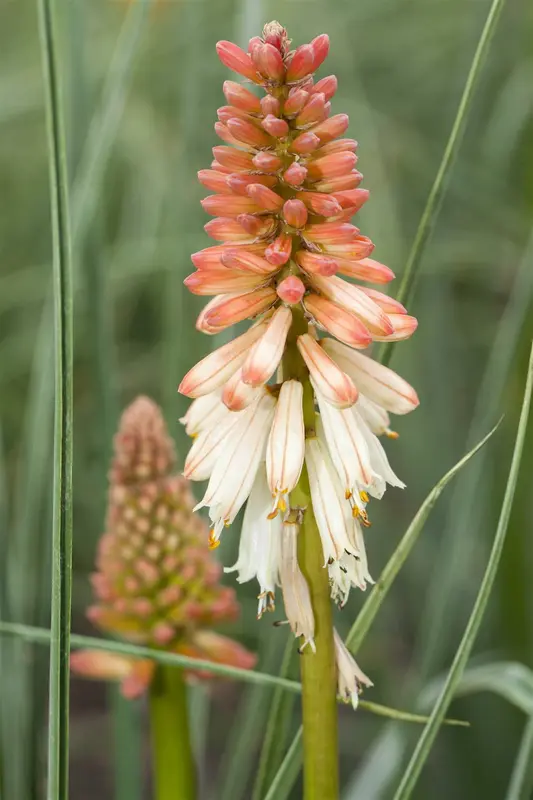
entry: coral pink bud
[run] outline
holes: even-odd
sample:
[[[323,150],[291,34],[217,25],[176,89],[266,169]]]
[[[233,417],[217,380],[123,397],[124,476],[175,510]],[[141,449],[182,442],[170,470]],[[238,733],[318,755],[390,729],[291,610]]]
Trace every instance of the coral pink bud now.
[[[199,171],[197,174],[199,182],[207,188],[220,194],[232,195],[232,190],[226,181],[227,179],[227,174],[212,170],[203,169]]]
[[[240,225],[238,221],[231,218],[220,217],[209,221],[204,227],[207,234],[212,238],[219,241],[245,241],[250,238],[250,234]]]
[[[276,176],[238,173],[233,173],[229,175],[224,175],[226,186],[231,193],[247,196],[246,191],[247,186],[253,183],[260,183],[271,188],[276,185],[277,181]]]
[[[302,269],[311,274],[318,274],[328,277],[334,275],[338,271],[337,262],[336,260],[320,253],[315,253],[304,250],[299,250],[295,255],[295,260]]]
[[[387,283],[395,278],[394,272],[388,267],[370,258],[365,258],[355,261],[349,261],[341,258],[337,258],[336,262],[339,272],[344,275],[373,283],[382,284]]]
[[[241,214],[252,214],[262,210],[248,197],[231,195],[231,197],[224,195],[212,195],[205,198],[201,201],[201,205],[206,212],[214,216],[225,214],[227,216],[237,216]]]
[[[268,275],[275,271],[277,267],[266,260],[244,248],[238,249],[229,249],[221,255],[221,262],[226,268],[240,270],[253,273],[257,275]]]
[[[261,110],[264,116],[272,115],[278,117],[280,113],[281,106],[279,100],[271,95],[266,94],[260,101]]]
[[[221,172],[228,174],[229,174],[233,171],[231,168],[224,166],[218,162],[214,159],[211,163],[211,169],[216,171]]]
[[[324,297],[314,294],[308,294],[305,299],[304,304],[307,311],[322,328],[338,339],[351,347],[360,348],[367,348],[372,342],[372,336],[363,323],[352,313]]]
[[[279,157],[272,153],[264,152],[260,152],[253,157],[253,167],[264,172],[275,172],[283,166],[283,162]]]
[[[277,287],[277,293],[282,301],[290,305],[294,305],[299,303],[304,295],[306,290],[302,280],[296,276],[290,275],[280,282]]]
[[[289,127],[287,122],[272,115],[267,115],[261,123],[263,128],[272,136],[279,138],[286,137],[289,131]]]
[[[251,52],[252,61],[259,72],[272,81],[279,82],[284,78],[285,72],[284,64],[279,49],[268,43],[262,43],[253,46]]]
[[[313,47],[308,43],[297,48],[294,53],[287,71],[286,80],[287,83],[297,82],[313,71],[313,67],[315,58],[315,53]]]
[[[330,217],[334,216],[342,211],[342,207],[338,201],[334,196],[326,194],[320,194],[313,192],[299,192],[297,196],[313,213],[326,217]]]
[[[260,113],[261,109],[260,100],[250,91],[240,84],[232,81],[225,81],[223,85],[223,91],[226,99],[229,104],[246,112],[253,113]]]
[[[229,119],[236,118],[240,118],[248,121],[253,122],[254,118],[247,113],[237,107],[234,107],[230,105],[226,105],[228,106],[223,106],[217,109],[217,114],[218,118],[221,123],[226,124]]]
[[[226,245],[216,245],[191,254],[191,260],[197,269],[209,269],[218,268],[222,266],[221,258],[227,250]],[[245,250],[260,253],[264,253],[264,246],[248,243]],[[232,249],[236,249],[237,245],[231,245]]]
[[[309,163],[308,168],[309,174],[312,178],[319,179],[333,178],[343,176],[351,171],[357,162],[357,158],[356,154],[350,151],[343,151],[345,152],[336,153],[319,158]]]
[[[320,143],[320,139],[311,132],[305,132],[296,137],[291,144],[289,148],[291,152],[302,154],[310,153],[318,147]]]
[[[281,234],[265,249],[265,257],[272,265],[280,266],[286,263],[290,258],[292,250],[292,237],[287,234]]]
[[[242,119],[235,118],[228,120],[227,125],[230,132],[238,141],[250,146],[258,148],[270,146],[272,142],[271,138],[265,133],[260,130],[254,124]]]
[[[370,194],[368,190],[359,188],[356,189],[337,192],[333,196],[343,208],[349,210],[352,214],[358,211],[368,199]]]
[[[331,75],[321,79],[316,83],[312,89],[312,93],[323,93],[327,102],[331,99],[336,92],[338,87],[338,82],[336,76]]]
[[[160,645],[166,645],[175,638],[176,633],[172,625],[166,622],[160,622],[156,624],[153,630],[153,637],[155,642]]]
[[[357,261],[367,257],[372,253],[374,246],[371,240],[367,236],[358,235],[351,241],[339,244],[330,244],[328,243],[324,245],[325,250],[332,256]]]
[[[416,318],[408,315],[400,314],[391,314],[388,315],[393,327],[393,333],[387,336],[375,335],[373,338],[378,341],[400,341],[409,338],[414,332],[418,326],[418,322]]]
[[[300,186],[305,180],[307,176],[307,169],[295,161],[283,174],[283,178],[288,185],[296,186]]]
[[[212,352],[193,367],[183,379],[178,389],[179,392],[189,397],[200,397],[206,395],[224,385],[229,379],[243,364],[248,354],[249,349],[261,336],[266,328],[266,323],[259,323],[234,340]]]
[[[217,121],[214,126],[215,132],[225,143],[234,147],[238,147],[242,148],[243,146],[242,142],[238,139],[233,136],[229,129],[223,122]]]
[[[250,236],[257,237],[262,235],[266,235],[272,232],[274,224],[271,218],[254,216],[249,214],[241,214],[237,217],[237,221],[241,226]]]
[[[317,182],[313,187],[315,191],[321,192],[334,193],[340,191],[344,191],[353,189],[359,186],[363,178],[362,174],[356,170],[342,176]]]
[[[309,97],[309,92],[308,92],[301,88],[295,88],[290,91],[288,96],[284,103],[283,112],[285,116],[292,116],[297,114],[305,105]]]
[[[247,188],[248,197],[252,199],[259,206],[268,211],[279,211],[283,205],[283,198],[267,187],[257,183],[255,184],[250,184]]]
[[[215,295],[223,293],[236,292],[251,290],[259,286],[265,277],[255,274],[249,274],[242,272],[236,274],[223,267],[215,270],[204,270],[198,271],[190,275],[184,280],[184,284],[193,294],[202,295]]]
[[[232,411],[238,411],[242,410],[251,404],[257,397],[257,391],[252,387],[246,384],[242,380],[242,371],[238,370],[229,380],[224,387],[221,399],[225,406]]]
[[[260,36],[255,36],[250,39],[248,45],[248,54],[249,52],[250,54],[257,45],[261,45],[263,44],[263,40]]]
[[[397,300],[382,292],[366,287],[358,287],[369,297],[387,314],[397,315],[406,314],[408,313],[406,308]]]
[[[272,376],[278,367],[284,352],[287,335],[292,323],[292,311],[281,305],[274,313],[269,322],[266,330],[262,336],[253,346],[242,368],[242,381],[253,387],[257,387],[267,382]]]
[[[201,630],[194,635],[193,644],[181,646],[180,651],[193,657],[207,659],[216,663],[225,663],[243,669],[252,669],[257,661],[256,656],[248,651],[236,641],[208,630]]]
[[[213,335],[219,332],[217,327],[212,327],[206,322],[206,318],[209,313],[227,300],[229,296],[238,296],[236,295],[221,294],[212,298],[204,307],[198,316],[195,325],[196,330],[197,330],[208,335]]]
[[[316,71],[327,57],[329,50],[329,37],[327,34],[323,34],[316,37],[311,41],[310,45],[313,51],[313,71]]]
[[[296,126],[301,127],[315,123],[320,122],[325,119],[327,115],[325,94],[321,93],[312,94],[303,109],[300,111],[295,120]]]
[[[357,150],[358,144],[357,140],[346,138],[338,139],[322,146],[317,153],[317,156],[327,155],[348,150],[355,152]]]
[[[308,214],[307,210],[303,202],[297,199],[290,199],[285,202],[283,206],[283,215],[288,224],[295,228],[303,228],[307,222]]]
[[[216,46],[216,50],[220,60],[227,67],[256,83],[261,82],[254,65],[250,56],[234,43],[227,41],[219,41]]]
[[[249,153],[237,150],[231,147],[220,145],[214,147],[212,150],[214,156],[217,161],[224,166],[228,167],[233,171],[249,170],[253,169],[253,156]]]
[[[231,297],[206,314],[206,323],[211,327],[221,330],[231,325],[233,325],[248,318],[252,318],[262,313],[271,307],[276,300],[276,293],[272,287],[263,287],[247,293]]]
[[[341,222],[327,222],[325,223],[309,225],[305,232],[306,239],[324,245],[340,245],[353,242],[359,230],[349,223]]]
[[[297,346],[308,368],[317,390],[330,404],[340,408],[345,408],[354,405],[359,394],[353,382],[325,352],[319,344],[307,333],[298,337]]]
[[[313,131],[320,139],[324,143],[328,142],[342,135],[347,130],[349,123],[349,117],[345,114],[337,114],[316,125],[313,129]]]
[[[375,302],[365,295],[361,288],[350,283],[336,276],[325,278],[316,274],[309,277],[312,284],[328,299],[340,305],[357,316],[374,336],[388,336],[394,332],[393,324],[389,318]]]

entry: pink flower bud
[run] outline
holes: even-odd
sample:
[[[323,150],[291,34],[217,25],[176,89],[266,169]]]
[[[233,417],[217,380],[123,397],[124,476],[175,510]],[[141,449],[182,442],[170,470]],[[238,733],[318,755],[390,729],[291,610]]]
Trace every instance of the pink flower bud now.
[[[227,250],[226,245],[215,245],[192,254],[191,257],[192,262],[197,269],[210,269],[222,267],[221,257]],[[254,244],[248,243],[245,250],[260,254],[264,252],[264,247],[259,244]],[[237,245],[227,246],[234,250],[239,246]]]
[[[325,120],[327,116],[326,101],[324,93],[315,93],[317,94],[312,94],[306,104],[296,117],[295,122],[298,127],[302,127]]]
[[[223,390],[221,399],[225,406],[232,411],[240,411],[247,407],[257,398],[258,394],[256,390],[242,381],[242,370],[238,370],[229,380],[225,385]]]
[[[221,164],[214,159],[213,158],[210,165],[212,170],[225,173],[230,175],[232,171],[231,168],[226,167]]]
[[[299,229],[304,227],[307,221],[308,215],[307,209],[302,201],[297,199],[290,199],[285,202],[283,206],[283,215],[288,224],[295,228]]]
[[[372,335],[357,316],[324,297],[314,294],[307,294],[304,303],[306,310],[316,321],[319,325],[333,336],[351,347],[364,349],[372,343]]]
[[[272,136],[278,138],[282,138],[287,136],[289,132],[289,127],[287,122],[272,115],[267,115],[261,123],[263,128]]]
[[[418,326],[418,322],[416,318],[408,315],[400,314],[391,314],[388,315],[393,327],[393,333],[386,336],[376,335],[373,338],[378,341],[400,341],[409,338],[414,332]]]
[[[201,200],[201,205],[206,212],[214,216],[225,214],[227,216],[237,216],[241,214],[252,214],[262,210],[248,197],[233,195],[229,197],[225,195],[211,195]]]
[[[251,53],[256,46],[259,45],[263,44],[263,40],[260,36],[255,36],[250,39],[248,45],[248,53],[252,54]]]
[[[230,297],[224,302],[219,304],[217,308],[210,311],[206,316],[206,321],[209,326],[221,330],[243,320],[257,316],[270,308],[276,300],[276,293],[272,287],[268,286],[243,294]]]
[[[282,280],[277,287],[277,293],[282,301],[290,305],[296,305],[301,301],[306,291],[305,286],[301,279],[296,276],[292,275]]]
[[[391,269],[384,265],[370,258],[362,258],[361,260],[351,261],[340,258],[335,259],[339,272],[344,275],[373,283],[382,284],[387,283],[394,279],[395,275]]]
[[[329,37],[327,34],[323,34],[316,37],[311,41],[310,45],[313,51],[313,71],[316,71],[327,57],[329,50]]]
[[[224,176],[227,187],[231,193],[246,196],[246,188],[252,183],[260,183],[271,188],[276,185],[277,181],[276,176],[238,173],[232,173],[232,174]]]
[[[285,182],[292,186],[300,186],[305,180],[307,176],[307,169],[297,162],[294,162],[283,174],[283,178]]]
[[[193,294],[202,295],[215,295],[225,293],[246,291],[251,290],[260,285],[264,278],[260,275],[242,272],[236,274],[223,267],[223,268],[215,270],[202,270],[191,274],[184,280],[184,284]]]
[[[343,209],[348,209],[352,214],[357,212],[364,204],[368,199],[370,194],[368,190],[359,188],[337,192],[333,195]]]
[[[353,382],[325,352],[319,344],[307,333],[297,338],[297,346],[307,366],[317,389],[327,402],[339,408],[346,408],[354,405],[359,394]]]
[[[264,152],[260,152],[253,157],[253,167],[264,172],[270,173],[278,171],[283,166],[283,162],[279,157],[272,153]]]
[[[252,184],[247,187],[247,195],[259,206],[268,211],[279,211],[283,205],[283,198],[267,187],[260,184]]]
[[[291,152],[294,152],[300,154],[306,154],[311,152],[319,146],[320,142],[319,138],[312,132],[308,131],[301,134],[294,139],[289,148]]]
[[[265,257],[270,263],[279,267],[286,263],[290,258],[292,250],[292,237],[287,234],[281,234],[265,249]]]
[[[338,139],[322,146],[316,155],[319,156],[327,155],[348,150],[355,152],[357,150],[358,144],[357,140],[346,138]]]
[[[308,92],[301,88],[295,88],[290,91],[288,96],[284,103],[283,112],[285,116],[291,116],[295,115],[303,108],[309,97],[309,92]]]
[[[305,44],[296,49],[293,56],[287,71],[286,79],[287,83],[292,83],[300,80],[313,71],[313,67],[315,58],[315,53],[313,47],[309,44]]]
[[[374,245],[368,237],[360,235],[356,235],[353,240],[338,244],[323,243],[323,245],[328,254],[334,257],[357,261],[368,257],[374,249]]]
[[[262,336],[251,349],[242,369],[242,381],[252,387],[257,387],[263,385],[272,377],[280,363],[285,347],[286,338],[292,322],[292,313],[288,308],[281,306],[276,309],[270,320],[267,328]]]
[[[319,158],[309,163],[308,166],[309,175],[313,178],[318,179],[328,179],[343,176],[351,171],[357,162],[357,158],[356,154],[350,151],[343,151],[345,152],[336,153]]]
[[[261,82],[251,58],[248,54],[235,44],[228,41],[219,41],[216,46],[216,50],[220,60],[227,67],[256,83]]]
[[[253,46],[251,53],[252,61],[259,72],[269,79],[275,82],[281,82],[285,74],[285,67],[279,49],[268,43],[262,43]]]
[[[330,178],[317,182],[313,187],[316,191],[321,192],[334,193],[340,191],[350,190],[359,186],[363,178],[362,174],[356,170],[355,170],[347,174],[336,178]]]
[[[250,91],[240,84],[232,81],[225,81],[223,85],[223,91],[227,101],[231,105],[249,113],[260,113],[261,107],[259,98]]]
[[[214,170],[209,170],[205,169],[199,171],[197,174],[199,182],[207,188],[220,194],[232,195],[232,190],[226,181],[227,179],[227,174],[218,172]]]
[[[310,225],[306,228],[305,235],[310,241],[325,245],[335,245],[347,243],[351,243],[355,238],[359,230],[349,223],[337,222],[325,222],[327,223],[314,224]]]
[[[233,148],[219,145],[214,147],[212,151],[215,158],[221,165],[228,167],[233,171],[249,170],[253,169],[253,156],[249,153],[237,150]]]
[[[322,194],[314,192],[299,192],[297,196],[313,213],[326,217],[330,217],[334,216],[342,211],[341,205],[334,195]]]
[[[238,108],[231,105],[227,105],[221,107],[217,109],[217,116],[220,122],[225,125],[229,119],[236,118],[240,118],[245,120],[249,122],[253,122],[254,118],[244,111]]]
[[[327,101],[331,99],[336,92],[338,87],[338,82],[336,76],[330,75],[319,80],[314,86],[312,90],[313,93],[323,93]]]
[[[336,260],[320,253],[315,253],[304,250],[299,250],[295,255],[295,260],[302,269],[311,274],[319,274],[328,277],[337,273],[338,269]]]
[[[313,132],[320,138],[321,142],[326,143],[340,136],[347,130],[349,123],[349,117],[345,114],[338,114],[321,122],[313,128]]]
[[[209,221],[203,228],[209,236],[214,239],[222,242],[229,241],[233,242],[238,241],[245,241],[250,238],[250,234],[240,225],[238,221],[230,218],[220,217]]]
[[[242,147],[242,142],[233,136],[233,135],[225,124],[219,121],[214,124],[215,131],[218,137],[227,144],[233,147]]]
[[[269,147],[272,142],[269,136],[254,125],[254,124],[238,118],[228,120],[227,126],[230,132],[238,141],[255,148]]]
[[[350,311],[357,316],[374,336],[388,336],[394,332],[393,324],[389,318],[375,302],[365,295],[361,288],[336,276],[326,278],[315,274],[309,277],[313,285],[323,296]]]
[[[263,216],[255,216],[248,214],[241,214],[237,217],[237,221],[246,232],[252,237],[265,236],[273,232],[275,224],[271,217]]]
[[[221,262],[226,268],[246,271],[259,275],[268,275],[276,271],[277,267],[266,260],[244,248],[240,249],[228,249],[221,257]]]
[[[278,117],[280,113],[281,106],[279,100],[271,95],[267,94],[260,101],[260,107],[262,112],[264,116],[272,115]]]
[[[360,287],[361,290],[369,297],[387,314],[397,315],[406,314],[408,313],[406,308],[397,300],[382,292],[366,287]]]

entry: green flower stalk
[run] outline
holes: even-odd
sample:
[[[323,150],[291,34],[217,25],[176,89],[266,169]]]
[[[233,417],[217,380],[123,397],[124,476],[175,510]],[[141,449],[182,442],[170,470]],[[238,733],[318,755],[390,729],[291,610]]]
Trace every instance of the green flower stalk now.
[[[337,89],[336,76],[313,77],[329,52],[329,38],[324,34],[293,50],[284,27],[274,21],[250,41],[247,53],[226,40],[216,45],[222,63],[265,91],[262,98],[242,84],[226,80],[223,89],[227,104],[219,109],[215,131],[225,144],[214,148],[211,169],[199,171],[199,181],[214,193],[201,202],[205,210],[215,217],[204,228],[219,243],[192,255],[196,271],[184,281],[192,293],[213,297],[198,317],[196,328],[210,336],[246,319],[255,320],[246,332],[209,354],[189,371],[178,388],[193,401],[183,421],[194,440],[186,461],[184,475],[191,480],[209,480],[202,502],[211,517],[210,546],[217,547],[222,533],[245,506],[236,570],[240,583],[256,577],[260,585],[258,616],[273,608],[277,586],[281,586],[288,623],[299,640],[302,657],[305,798],[334,798],[338,794],[335,693],[352,701],[355,708],[362,686],[371,684],[333,631],[330,596],[343,606],[353,585],[363,590],[371,582],[362,530],[370,524],[367,508],[371,497],[381,498],[387,485],[402,487],[378,438],[382,434],[394,438],[389,413],[406,414],[418,406],[417,393],[403,378],[362,352],[376,341],[399,341],[412,335],[418,323],[399,302],[382,292],[352,281],[387,284],[395,274],[371,257],[375,245],[351,222],[370,194],[360,186],[355,139],[343,138],[350,122],[345,114],[331,114],[331,101]]]

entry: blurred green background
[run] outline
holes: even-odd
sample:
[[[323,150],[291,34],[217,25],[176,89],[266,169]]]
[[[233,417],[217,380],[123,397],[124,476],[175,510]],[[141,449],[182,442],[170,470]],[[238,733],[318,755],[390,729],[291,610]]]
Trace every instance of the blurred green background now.
[[[195,0],[151,3],[101,0],[64,0],[62,17],[75,266],[75,448],[73,630],[92,633],[84,617],[96,543],[102,531],[110,441],[120,409],[141,392],[161,402],[183,460],[187,444],[177,422],[187,404],[175,391],[181,375],[217,342],[193,330],[201,302],[186,293],[181,281],[192,270],[188,254],[208,245],[196,171],[210,164],[217,107],[224,104],[221,84],[229,75],[214,53],[217,39],[246,43],[269,19],[280,19],[297,45],[327,31],[333,46],[320,75],[335,73],[340,81],[333,110],[349,114],[371,200],[359,215],[361,229],[376,242],[375,256],[400,275],[446,143],[479,35],[489,10],[488,0]],[[420,320],[414,340],[395,347],[392,365],[417,387],[422,402],[417,414],[398,420],[399,441],[386,444],[392,464],[408,485],[404,493],[392,489],[374,511],[367,542],[372,572],[376,578],[424,497],[442,474],[504,414],[499,432],[442,497],[367,639],[358,659],[375,684],[366,699],[414,710],[428,684],[450,664],[468,616],[493,537],[515,433],[533,321],[533,7],[524,0],[507,0],[469,114],[468,124],[433,236],[425,250],[411,310]],[[2,256],[0,263],[0,596],[2,619],[48,625],[52,458],[53,372],[49,307],[51,252],[46,142],[37,12],[31,0],[1,0],[0,11],[0,233]],[[516,706],[473,679],[470,694],[452,705],[453,715],[471,720],[471,729],[443,729],[414,797],[501,800],[505,795],[526,717]],[[249,798],[272,692],[220,682],[209,693],[193,692],[192,706],[205,798]],[[1,719],[4,800],[31,800],[43,796],[48,650],[2,638]],[[533,668],[532,532],[533,430],[531,425],[502,568],[475,652],[474,664],[514,662]],[[417,730],[345,709],[341,715],[341,763],[345,800],[388,799]],[[72,680],[71,798],[113,798],[113,698],[103,686]],[[266,618],[256,623],[255,584],[239,587],[243,618],[230,632],[259,653],[263,671],[278,671],[286,635]],[[139,765],[136,752],[121,752],[136,784],[142,771],[142,798],[150,797],[147,765]],[[217,553],[225,566],[234,563],[239,527],[234,524]],[[363,599],[354,591],[337,624],[346,633]],[[300,722],[298,702],[285,696],[287,742]],[[516,686],[515,669],[496,672],[492,687],[510,693]],[[143,704],[129,711],[143,727],[145,762],[149,754]],[[528,696],[533,711],[533,679]]]

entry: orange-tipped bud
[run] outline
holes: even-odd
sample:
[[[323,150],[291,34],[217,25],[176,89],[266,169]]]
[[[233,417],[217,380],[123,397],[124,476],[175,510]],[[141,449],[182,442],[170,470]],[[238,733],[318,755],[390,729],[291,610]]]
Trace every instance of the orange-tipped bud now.
[[[315,253],[304,250],[300,250],[295,254],[295,259],[299,266],[305,271],[311,274],[316,274],[328,277],[334,275],[338,270],[337,261],[320,253]]]
[[[290,151],[299,154],[306,154],[315,150],[320,144],[320,140],[313,132],[309,131],[301,134],[294,139],[290,146]]]
[[[280,282],[277,287],[277,293],[281,300],[289,305],[296,305],[301,301],[305,293],[306,289],[304,284],[300,278],[291,274]]]
[[[335,259],[339,272],[344,275],[372,283],[383,284],[392,281],[395,277],[394,272],[388,267],[370,258],[362,258],[359,260],[350,261],[342,258]]]
[[[265,257],[272,265],[281,266],[286,263],[290,258],[292,250],[292,237],[287,234],[281,234],[265,249]]]
[[[236,147],[243,147],[243,144],[236,138],[233,135],[225,124],[219,121],[217,121],[214,126],[215,131],[217,135],[223,141],[227,144]]]
[[[248,274],[244,272],[235,273],[225,268],[214,270],[201,270],[191,274],[184,280],[184,284],[193,294],[202,295],[215,295],[225,293],[249,291],[259,286],[264,280],[263,275],[252,274]]]
[[[204,227],[207,234],[215,240],[224,242],[228,241],[232,242],[245,241],[250,238],[250,234],[240,225],[238,221],[231,218],[220,217],[209,221]]]
[[[306,225],[308,214],[306,207],[302,201],[298,199],[290,199],[285,202],[283,206],[283,215],[287,223],[293,227],[299,229],[303,228]]]
[[[227,101],[231,105],[249,113],[260,113],[261,109],[259,98],[250,91],[240,84],[229,80],[224,82],[223,87],[223,91]]]
[[[294,53],[287,71],[286,79],[287,83],[292,83],[300,80],[313,71],[315,58],[315,51],[311,44],[306,44],[297,48]]]
[[[249,153],[243,152],[230,147],[220,145],[214,147],[212,151],[215,158],[220,164],[231,169],[231,171],[244,171],[253,169],[253,156]]]
[[[219,172],[215,170],[209,170],[205,169],[199,171],[197,174],[199,182],[207,188],[220,194],[232,195],[232,190],[227,183],[227,174]]]
[[[276,310],[269,321],[268,326],[261,338],[254,344],[242,368],[242,381],[252,387],[258,387],[264,384],[272,377],[279,365],[284,351],[287,335],[292,323],[292,312],[284,306],[280,306]]]
[[[201,200],[201,205],[206,212],[214,216],[223,215],[236,217],[241,214],[252,214],[261,211],[261,208],[254,203],[249,197],[232,195],[231,197],[224,195],[212,195]]]
[[[261,80],[253,63],[251,57],[235,44],[228,41],[219,41],[216,46],[216,50],[220,60],[227,67],[256,83],[260,83]]]
[[[251,115],[240,109],[231,105],[223,106],[217,109],[217,115],[219,120],[222,124],[226,125],[229,119],[236,118],[240,118],[252,123],[253,123],[255,118],[251,116]]]
[[[406,308],[397,300],[382,292],[366,287],[360,287],[360,289],[378,305],[388,315],[405,315],[408,313]]]
[[[221,330],[246,319],[255,317],[269,309],[277,299],[275,290],[272,287],[269,286],[246,293],[231,297],[224,302],[219,304],[217,308],[210,311],[206,316],[206,323],[211,327]]]
[[[232,411],[240,411],[249,406],[258,396],[257,391],[252,387],[244,383],[242,379],[242,370],[238,370],[229,380],[224,386],[221,399],[225,406]]]
[[[239,173],[232,173],[232,174],[224,176],[227,187],[232,194],[234,193],[240,195],[247,196],[246,191],[247,187],[252,183],[260,183],[271,188],[275,186],[277,181],[276,176]]]
[[[356,152],[359,143],[356,140],[348,138],[344,138],[342,139],[338,139],[323,145],[317,153],[316,156],[324,156],[339,152],[348,151]]]
[[[257,183],[255,184],[251,184],[247,187],[246,191],[249,197],[260,207],[268,211],[279,211],[283,205],[283,198],[267,187]]]
[[[262,122],[262,126],[268,134],[276,138],[282,138],[287,136],[289,132],[289,127],[287,122],[272,115],[267,115]]]
[[[350,216],[355,213],[365,204],[368,199],[370,194],[368,190],[359,188],[345,191],[336,192],[333,196],[338,202],[342,208],[350,212]]]
[[[227,125],[230,132],[237,141],[255,148],[269,147],[272,143],[271,139],[267,134],[263,132],[252,123],[242,119],[236,118],[228,120]]]
[[[283,178],[285,182],[292,186],[299,186],[306,180],[307,174],[307,169],[297,162],[294,162],[283,174]]]
[[[414,333],[418,326],[418,322],[416,318],[405,314],[390,314],[388,316],[392,324],[393,332],[386,336],[374,335],[374,339],[381,341],[399,341],[407,339]]]
[[[261,110],[264,116],[272,115],[276,117],[280,116],[281,105],[278,99],[271,95],[265,95],[260,102]]]
[[[323,93],[327,101],[331,99],[336,92],[338,87],[338,82],[336,76],[330,75],[320,80],[316,83],[312,89],[312,93]]]
[[[308,164],[309,175],[313,178],[318,179],[329,179],[343,176],[351,171],[357,162],[357,158],[356,154],[350,151],[345,151],[336,153],[318,158]]]
[[[253,237],[258,237],[264,235],[269,235],[274,231],[275,224],[271,217],[264,217],[247,214],[241,214],[237,217],[237,221],[248,234]]]
[[[283,165],[283,161],[278,156],[273,153],[264,152],[260,152],[253,157],[253,167],[264,172],[271,173],[278,171]]]
[[[279,82],[285,77],[285,68],[279,49],[268,43],[261,43],[253,46],[251,52],[251,58],[257,70],[268,79],[275,82]]]
[[[327,116],[326,101],[325,95],[322,93],[315,93],[317,94],[312,94],[304,107],[296,117],[295,122],[298,127],[302,127],[325,120]]]
[[[354,348],[363,349],[369,346],[372,342],[372,335],[363,323],[356,315],[324,297],[314,294],[307,294],[304,303],[306,310],[320,326],[340,341]]]
[[[314,127],[313,131],[320,139],[324,143],[328,142],[342,135],[347,130],[349,123],[349,117],[345,114],[338,114],[325,120]]]
[[[295,88],[290,91],[288,96],[284,103],[283,111],[284,115],[290,117],[296,115],[305,105],[309,97],[309,92],[308,92],[301,88]]]
[[[251,252],[247,249],[243,248],[241,249],[228,249],[221,255],[221,262],[226,268],[246,271],[259,275],[269,275],[276,271],[277,267],[258,255]]]
[[[357,261],[368,257],[374,249],[374,244],[367,236],[357,235],[350,241],[337,244],[323,243],[324,249],[330,256]]]
[[[327,222],[307,226],[305,233],[306,238],[310,241],[323,245],[341,245],[352,242],[359,232],[357,228],[349,223],[341,222]]]
[[[323,194],[312,192],[299,192],[297,196],[314,214],[326,217],[332,217],[342,212],[342,206],[334,195]]]
[[[350,190],[358,187],[363,178],[362,174],[356,170],[353,171],[345,175],[338,177],[320,181],[314,184],[314,189],[319,192],[334,193],[340,191]]]
[[[354,405],[359,394],[353,382],[325,352],[319,344],[307,333],[297,338],[297,346],[308,368],[316,388],[328,403],[340,408],[345,408]]]
[[[221,259],[224,253],[230,248],[233,250],[245,248],[237,244],[227,245],[216,245],[202,250],[192,254],[191,259],[195,267],[200,270],[205,269],[215,269],[223,266]],[[260,255],[264,253],[264,245],[247,243],[245,247],[247,252],[251,252],[254,254]]]

